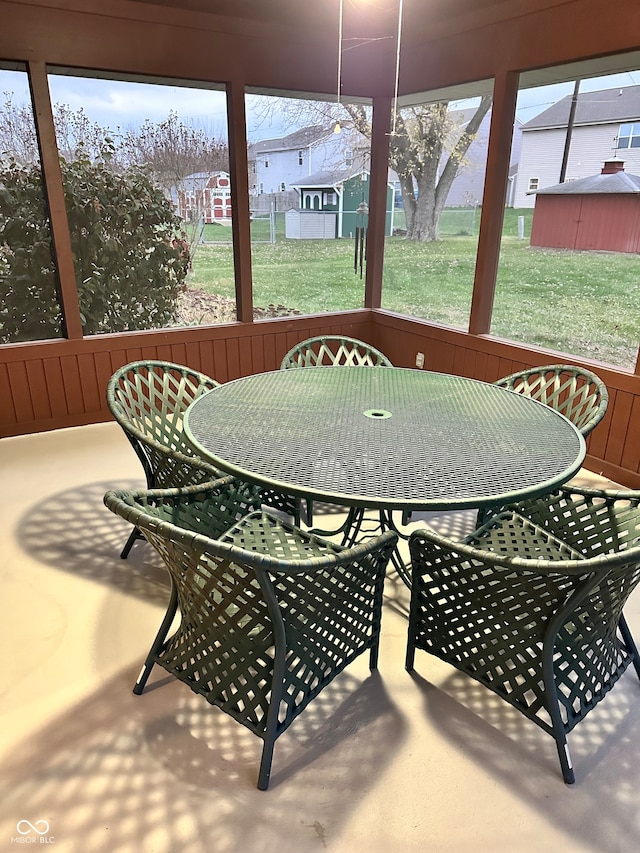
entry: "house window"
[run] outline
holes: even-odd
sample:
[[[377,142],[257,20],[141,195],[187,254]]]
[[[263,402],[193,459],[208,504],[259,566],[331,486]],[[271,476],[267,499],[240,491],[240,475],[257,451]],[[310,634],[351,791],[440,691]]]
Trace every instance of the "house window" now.
[[[259,187],[259,193],[262,194],[264,193],[264,186],[263,182],[260,182]]]
[[[347,149],[345,153],[345,165],[349,167],[353,165],[353,152],[351,149]]]
[[[282,182],[280,185],[280,191],[283,192],[287,189],[286,188],[285,182]]]
[[[530,179],[529,177],[528,187],[528,191],[532,192],[533,191],[537,191],[539,187],[539,178],[537,177],[531,177]]]
[[[336,201],[336,196],[335,192],[329,192],[325,194],[325,204],[330,205],[335,205],[337,200]]]
[[[268,168],[269,166],[269,159],[267,158],[265,158],[264,164],[265,168]]]
[[[617,145],[618,149],[640,148],[640,122],[634,123],[626,123],[621,125],[620,128]]]
[[[303,165],[303,152],[304,151],[300,150],[298,152],[298,161],[299,165]]]

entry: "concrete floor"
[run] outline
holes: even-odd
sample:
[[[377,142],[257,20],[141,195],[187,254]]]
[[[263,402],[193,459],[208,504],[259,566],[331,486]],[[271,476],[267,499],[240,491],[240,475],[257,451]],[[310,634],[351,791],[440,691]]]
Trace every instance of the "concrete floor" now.
[[[570,788],[563,784],[552,739],[492,694],[436,659],[419,652],[413,677],[403,670],[408,591],[391,572],[387,578],[379,672],[368,674],[366,655],[340,675],[277,742],[270,791],[255,789],[261,742],[237,723],[155,669],[145,695],[137,697],[130,691],[158,625],[168,596],[167,578],[149,544],[137,543],[126,563],[118,558],[129,528],[103,507],[102,496],[109,487],[141,487],[141,466],[116,424],[102,424],[0,441],[3,531],[1,553],[4,652],[0,690],[0,852],[49,843],[59,853],[257,853],[451,851],[455,853],[640,852],[640,687],[631,668],[612,692],[569,737],[578,782]],[[430,516],[428,520],[442,531],[463,534],[473,517],[465,514]],[[630,627],[640,637],[640,594],[636,591],[626,611]]]

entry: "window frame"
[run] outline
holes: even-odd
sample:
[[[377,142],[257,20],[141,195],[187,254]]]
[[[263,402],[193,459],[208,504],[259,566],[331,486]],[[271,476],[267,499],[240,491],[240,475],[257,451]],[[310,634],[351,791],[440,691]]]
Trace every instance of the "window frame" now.
[[[616,146],[617,150],[630,150],[636,148],[640,148],[640,121],[636,122],[626,122],[620,124]],[[628,144],[624,145],[619,144],[622,138],[628,140]],[[622,133],[624,128],[630,128],[629,133]],[[636,144],[633,143],[635,139]]]

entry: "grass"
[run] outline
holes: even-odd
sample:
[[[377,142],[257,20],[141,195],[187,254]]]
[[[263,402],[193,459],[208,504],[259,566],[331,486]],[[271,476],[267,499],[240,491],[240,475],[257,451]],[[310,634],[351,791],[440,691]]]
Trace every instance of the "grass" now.
[[[529,247],[532,210],[506,210],[491,333],[515,341],[532,344],[633,369],[640,339],[640,258],[633,254],[542,249]],[[382,305],[389,310],[462,329],[467,328],[473,284],[479,215],[469,210],[453,213],[443,230],[460,236],[444,236],[438,243],[418,244],[396,237],[386,239]],[[284,239],[284,214],[277,214],[276,243],[260,242],[258,228],[265,228],[265,221],[254,221],[252,259],[255,306],[283,306],[306,314],[363,307],[364,281],[354,270],[354,246],[350,240],[312,241]],[[201,245],[196,252],[189,285],[234,299],[233,254],[230,228],[213,225],[204,234],[225,232],[228,241]],[[525,239],[518,239],[518,218],[523,215]]]

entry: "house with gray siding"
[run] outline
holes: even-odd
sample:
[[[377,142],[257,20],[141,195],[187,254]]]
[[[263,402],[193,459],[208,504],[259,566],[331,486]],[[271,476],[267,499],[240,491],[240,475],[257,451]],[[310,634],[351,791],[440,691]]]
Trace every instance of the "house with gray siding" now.
[[[578,93],[565,178],[567,182],[581,179],[598,173],[605,161],[615,158],[623,159],[627,171],[636,174],[640,173],[640,85]],[[522,146],[514,196],[514,208],[534,207],[536,191],[559,183],[572,97],[568,95],[522,126]]]
[[[250,192],[252,197],[252,206],[259,207],[259,196],[279,197],[293,201],[295,197],[289,196],[293,185],[314,174],[357,166],[368,168],[369,146],[362,136],[351,128],[344,127],[340,133],[334,133],[334,127],[316,125],[303,128],[281,137],[262,140],[250,144],[248,154]],[[276,209],[283,209],[280,204]]]

